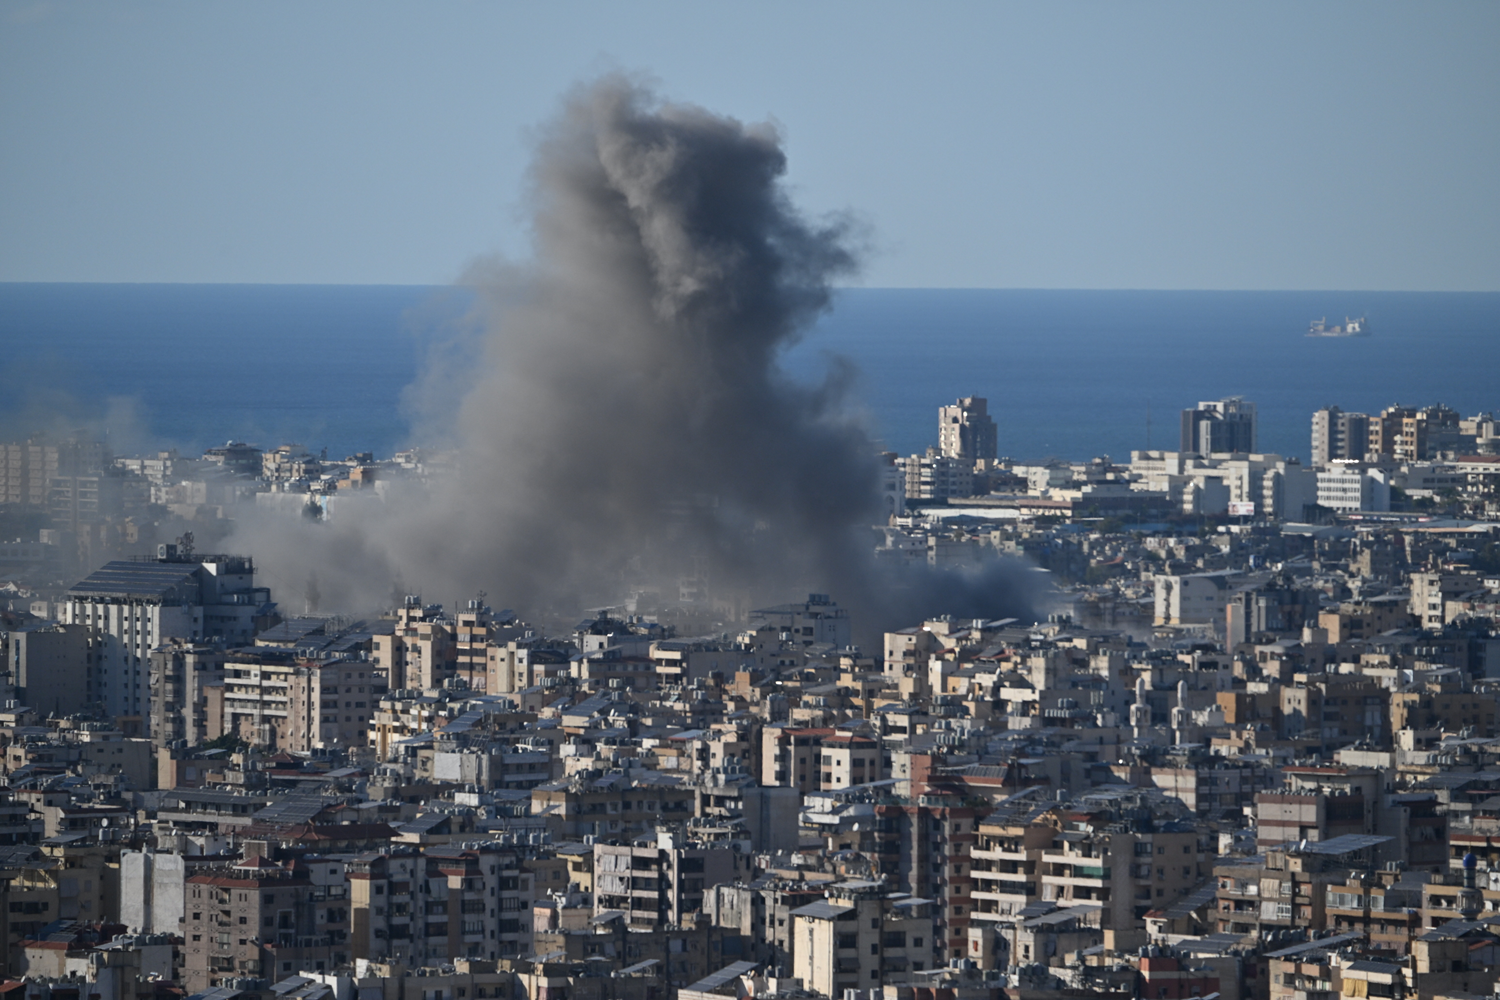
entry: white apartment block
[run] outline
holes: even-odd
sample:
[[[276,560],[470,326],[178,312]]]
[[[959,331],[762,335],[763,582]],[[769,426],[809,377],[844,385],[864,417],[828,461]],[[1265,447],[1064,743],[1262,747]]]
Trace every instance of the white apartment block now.
[[[91,680],[92,697],[126,731],[146,735],[150,706],[150,652],[173,637],[193,642],[219,638],[231,645],[249,645],[258,629],[275,611],[267,588],[254,587],[252,562],[248,557],[216,555],[196,557],[178,554],[175,546],[161,546],[156,561],[112,561],[69,590],[60,615],[64,623],[86,625],[98,640],[95,673]]]

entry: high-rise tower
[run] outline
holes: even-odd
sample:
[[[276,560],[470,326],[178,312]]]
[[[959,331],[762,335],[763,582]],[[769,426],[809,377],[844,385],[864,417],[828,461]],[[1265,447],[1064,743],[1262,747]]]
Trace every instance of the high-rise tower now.
[[[1180,451],[1205,455],[1215,453],[1254,453],[1257,449],[1256,405],[1237,396],[1220,400],[1199,402],[1196,408],[1183,410],[1181,417],[1181,438]]]
[[[963,397],[955,404],[939,408],[939,449],[943,457],[964,459],[970,461],[995,458],[997,454],[997,426],[987,413],[987,400],[982,397]]]

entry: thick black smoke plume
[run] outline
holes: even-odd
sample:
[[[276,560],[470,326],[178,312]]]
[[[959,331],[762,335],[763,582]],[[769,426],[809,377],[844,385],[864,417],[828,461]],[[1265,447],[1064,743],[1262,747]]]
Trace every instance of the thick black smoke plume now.
[[[452,429],[462,460],[450,482],[418,503],[396,494],[377,517],[362,511],[304,528],[265,560],[297,584],[315,570],[326,602],[340,597],[335,577],[323,567],[294,568],[289,559],[327,558],[345,571],[343,586],[398,576],[433,600],[485,591],[524,613],[576,614],[583,607],[618,603],[633,590],[655,591],[669,605],[687,584],[724,609],[796,598],[817,589],[866,614],[1015,613],[1017,588],[946,577],[892,583],[874,572],[869,526],[879,518],[875,447],[844,403],[841,376],[812,389],[786,377],[778,356],[829,306],[831,279],[853,272],[856,261],[846,223],[810,221],[792,207],[780,182],[787,165],[775,131],[658,100],[648,87],[612,76],[576,92],[542,138],[532,171],[535,257],[529,264],[478,266],[473,275],[489,332]]]

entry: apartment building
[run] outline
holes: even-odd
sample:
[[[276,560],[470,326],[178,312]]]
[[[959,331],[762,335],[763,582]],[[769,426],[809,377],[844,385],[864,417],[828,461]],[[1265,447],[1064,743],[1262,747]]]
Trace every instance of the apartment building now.
[[[372,721],[386,692],[384,679],[369,661],[339,658],[327,660],[310,659],[289,648],[257,647],[223,652],[220,670],[223,679],[216,685],[211,681],[202,682],[204,730],[209,739],[228,733],[259,746],[302,752],[320,748],[366,746]],[[172,698],[178,688],[168,685],[159,697]],[[164,650],[163,667],[173,666],[170,654]]]
[[[1116,948],[1129,948],[1145,942],[1145,914],[1173,903],[1209,877],[1215,852],[1190,821],[1153,819],[1132,809],[1129,816],[1112,807],[1087,811],[1056,809],[1048,820],[1056,829],[1051,846],[1040,855],[1039,884],[1041,899],[1066,907],[1097,904],[1101,907],[1100,926],[1111,935],[1105,939]]]
[[[972,471],[975,461],[997,458],[997,430],[995,422],[987,413],[987,400],[982,397],[963,397],[954,404],[939,408],[939,452],[945,457],[966,461]]]
[[[928,786],[924,770],[931,762],[917,761],[913,767],[910,795],[875,805],[877,865],[884,878],[914,896],[934,901],[930,909],[932,930],[928,936],[932,962],[939,964],[966,957],[968,929],[974,904],[970,894],[975,885],[970,867],[972,850],[977,841],[979,820],[991,810],[964,796]]]
[[[762,784],[791,787],[805,793],[823,790],[823,742],[836,736],[836,730],[829,728],[803,727],[767,727],[762,734],[760,779]]]
[[[427,845],[418,850],[363,854],[348,861],[351,920],[350,951],[353,958],[369,958],[415,966],[449,964],[458,959],[492,959],[522,955],[530,951],[532,906],[537,892],[534,874],[524,870],[519,852],[497,843],[472,845]]]
[[[128,735],[151,735],[144,731],[150,720],[150,652],[173,637],[193,641],[221,640],[228,645],[249,645],[256,633],[276,620],[269,589],[255,585],[253,562],[245,556],[195,556],[172,545],[161,545],[155,561],[113,561],[69,589],[62,607],[62,622],[88,626],[98,647],[91,695]]]
[[[377,669],[384,671],[390,691],[435,689],[458,672],[458,641],[454,622],[444,615],[441,605],[423,606],[420,597],[408,596],[397,612],[396,625],[392,633],[374,636],[371,655]]]
[[[705,910],[705,892],[720,884],[731,882],[750,870],[750,857],[717,845],[682,840],[679,835],[660,830],[627,843],[595,843],[594,848],[594,908],[596,916],[609,911],[622,911],[631,927],[684,926]]]
[[[1027,906],[1039,898],[1038,872],[1043,854],[1055,838],[1055,829],[1010,815],[997,814],[979,822],[977,841],[971,851],[973,923],[1004,921],[1017,915]]]
[[[845,990],[869,990],[889,978],[931,968],[934,952],[929,939],[933,925],[927,900],[897,894],[894,898],[884,882],[866,880],[846,880],[827,887],[826,898],[791,910],[792,926],[793,977],[802,981],[806,988],[823,997],[846,996]]]
[[[1457,572],[1415,572],[1409,574],[1410,598],[1408,609],[1423,627],[1429,629],[1440,629],[1448,622],[1447,604],[1470,592],[1481,588],[1481,581],[1478,574]]]
[[[1367,414],[1346,412],[1334,405],[1314,412],[1312,419],[1311,446],[1311,464],[1320,469],[1335,460],[1363,461],[1369,448],[1370,430],[1370,418]]]
[[[745,943],[741,952],[772,974],[793,976],[793,934],[797,921],[791,914],[799,908],[825,898],[821,884],[768,876],[751,883],[725,883],[712,886],[705,898],[705,905],[713,925],[738,932]]]
[[[50,443],[41,437],[25,441],[0,443],[0,505],[27,508],[38,511],[48,509],[52,479],[97,473],[109,463],[109,451],[100,443],[75,439]]]
[[[1180,451],[1206,455],[1216,453],[1253,453],[1257,451],[1257,420],[1255,404],[1238,397],[1231,397],[1222,400],[1199,402],[1195,408],[1182,410],[1181,416]]]
[[[569,670],[569,657],[565,651],[547,646],[539,635],[523,635],[489,643],[486,648],[486,692],[506,694],[519,692],[535,686],[550,678],[566,675]]]
[[[1303,841],[1320,842],[1346,835],[1374,833],[1378,806],[1383,787],[1381,774],[1373,769],[1326,765],[1283,768],[1285,782],[1281,790],[1256,795],[1257,846],[1268,847]]]
[[[1264,939],[1299,928],[1321,931],[1328,926],[1327,907],[1329,891],[1345,892],[1351,870],[1374,870],[1374,849],[1390,838],[1351,833],[1323,841],[1289,843],[1267,850],[1261,858],[1244,859],[1214,866],[1217,928],[1220,933],[1254,934]]]
[[[43,715],[67,716],[85,711],[93,702],[92,687],[98,676],[98,644],[90,630],[82,624],[47,624],[24,626],[0,633],[0,669],[8,670],[16,699]]]
[[[694,814],[697,790],[656,772],[608,773],[592,771],[573,774],[567,778],[539,785],[531,789],[531,813],[544,819],[553,836],[562,839],[578,839],[588,836],[604,839],[634,837],[652,830],[657,823],[683,822]]]
[[[159,748],[182,742],[192,747],[212,738],[208,730],[208,687],[219,688],[222,695],[226,651],[220,643],[203,643],[180,639],[171,639],[150,652],[150,731],[152,740]]]
[[[183,986],[196,994],[232,978],[279,978],[301,969],[330,969],[349,961],[349,911],[342,862],[306,863],[296,868],[284,867],[261,857],[252,857],[236,865],[193,874],[185,879],[183,934]]]

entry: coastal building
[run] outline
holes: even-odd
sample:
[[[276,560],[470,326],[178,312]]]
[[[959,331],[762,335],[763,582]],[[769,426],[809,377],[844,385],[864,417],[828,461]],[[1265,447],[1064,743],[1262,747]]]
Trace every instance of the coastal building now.
[[[1257,421],[1255,404],[1238,397],[1230,397],[1216,401],[1200,401],[1195,408],[1182,410],[1181,415],[1180,451],[1204,455],[1220,453],[1252,453],[1257,451]]]
[[[1325,467],[1335,460],[1363,460],[1369,448],[1371,419],[1367,414],[1345,412],[1335,405],[1314,412],[1312,419],[1311,446],[1311,465],[1317,468]]]
[[[1389,511],[1391,507],[1391,491],[1389,475],[1385,470],[1359,462],[1336,461],[1330,467],[1317,472],[1317,505],[1338,512],[1373,511]]]
[[[975,461],[997,458],[997,430],[995,422],[987,413],[987,400],[982,397],[962,397],[954,404],[939,408],[939,451],[942,456],[967,461],[971,466]]]
[[[51,442],[42,437],[0,444],[0,507],[24,508],[39,511],[50,507],[52,482],[55,478],[95,475],[109,463],[109,453],[102,444],[79,439]]]
[[[975,478],[973,461],[965,458],[945,455],[930,447],[924,454],[910,456],[902,461],[906,500],[939,500],[951,497],[964,497],[973,495]]]

